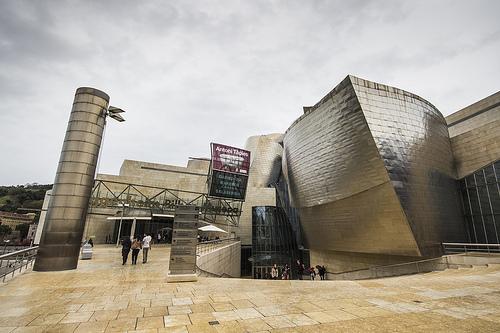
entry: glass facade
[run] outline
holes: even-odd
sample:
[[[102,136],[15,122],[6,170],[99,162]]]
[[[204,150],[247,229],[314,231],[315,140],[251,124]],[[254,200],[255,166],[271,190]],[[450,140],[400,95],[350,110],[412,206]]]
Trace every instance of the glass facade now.
[[[172,239],[172,234],[173,218],[165,217],[154,217],[150,220],[136,220],[135,232],[135,236],[140,237],[145,234],[150,234],[156,242],[157,239],[157,235],[161,234],[161,242],[170,244]],[[133,221],[133,218],[128,217],[124,217],[121,224],[120,239],[124,237],[130,237],[131,229]],[[120,227],[120,220],[115,220],[113,234],[111,236],[112,243],[116,243]]]
[[[290,201],[288,185],[284,176],[281,172],[278,180],[274,186],[276,190],[276,203],[277,207],[281,207],[284,211],[286,215],[295,237],[296,243],[300,249],[305,247],[303,240],[300,219],[299,212],[297,208],[293,207],[290,203]]]
[[[500,239],[499,233],[500,229],[500,189],[499,185],[500,169],[500,161],[497,161],[465,177],[460,180],[460,187],[464,211],[468,232],[469,241],[473,243],[493,243],[500,244]]]
[[[281,277],[282,269],[287,263],[292,268],[298,254],[294,233],[284,211],[281,207],[267,206],[257,206],[252,208],[252,255],[253,277],[257,279],[263,279],[270,278],[271,268],[275,263],[279,268],[280,277]]]

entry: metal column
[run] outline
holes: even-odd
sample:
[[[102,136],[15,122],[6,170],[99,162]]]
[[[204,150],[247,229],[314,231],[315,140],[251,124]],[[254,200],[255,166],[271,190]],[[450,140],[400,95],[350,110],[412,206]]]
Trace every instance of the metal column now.
[[[75,269],[77,265],[87,211],[95,174],[109,100],[109,96],[105,93],[96,89],[85,87],[77,88],[74,100],[52,192],[52,196],[48,209],[36,261],[33,269],[37,271],[57,271],[71,269]]]

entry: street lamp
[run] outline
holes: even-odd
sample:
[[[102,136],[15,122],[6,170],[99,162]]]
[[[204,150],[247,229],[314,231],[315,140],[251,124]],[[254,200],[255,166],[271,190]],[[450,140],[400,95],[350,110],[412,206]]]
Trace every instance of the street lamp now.
[[[107,111],[107,115],[115,120],[119,122],[123,122],[126,120],[119,114],[125,112],[124,110],[110,105]]]

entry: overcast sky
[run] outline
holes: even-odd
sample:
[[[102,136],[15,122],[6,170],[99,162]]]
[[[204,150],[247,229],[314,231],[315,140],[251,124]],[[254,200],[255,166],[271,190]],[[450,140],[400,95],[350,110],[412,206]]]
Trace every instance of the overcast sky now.
[[[446,115],[500,90],[500,1],[190,1],[38,1],[0,0],[0,185],[53,182],[75,90],[81,86],[92,86],[111,95],[111,104],[127,110],[125,123],[108,122],[99,169],[100,173],[117,174],[124,158],[184,166],[189,156],[208,157],[210,141],[243,147],[247,136],[284,131],[302,112],[302,106],[314,104],[349,74],[408,90],[427,99]]]

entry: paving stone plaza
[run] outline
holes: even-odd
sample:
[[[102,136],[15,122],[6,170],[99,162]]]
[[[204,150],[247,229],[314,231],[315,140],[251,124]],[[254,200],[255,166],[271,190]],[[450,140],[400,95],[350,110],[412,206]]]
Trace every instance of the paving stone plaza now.
[[[80,261],[77,270],[54,272],[27,272],[0,286],[0,300],[3,308],[0,314],[0,332],[258,332],[500,332],[500,264],[383,279],[356,281],[285,281],[207,278],[200,277],[198,282],[186,283],[166,283],[170,247],[156,247],[151,250],[149,262],[144,265],[121,265],[120,249],[109,246],[96,246],[93,260]]]

